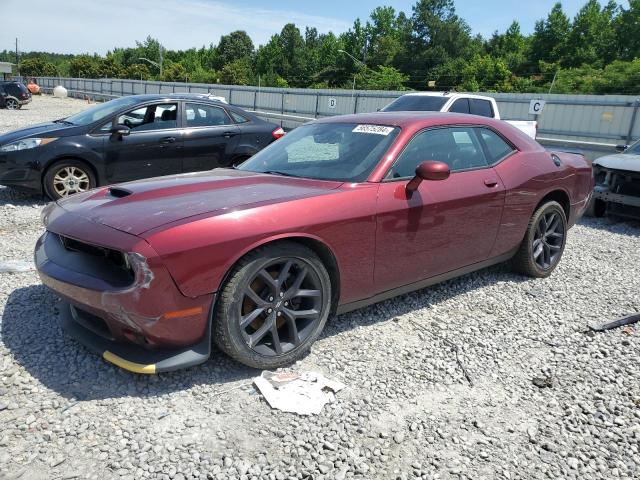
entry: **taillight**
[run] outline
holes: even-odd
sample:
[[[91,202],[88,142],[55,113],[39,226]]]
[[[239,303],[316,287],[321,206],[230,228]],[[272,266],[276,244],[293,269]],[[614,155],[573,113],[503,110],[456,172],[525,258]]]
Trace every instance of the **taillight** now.
[[[279,127],[272,131],[272,134],[273,138],[277,140],[285,135],[285,131],[280,127]]]

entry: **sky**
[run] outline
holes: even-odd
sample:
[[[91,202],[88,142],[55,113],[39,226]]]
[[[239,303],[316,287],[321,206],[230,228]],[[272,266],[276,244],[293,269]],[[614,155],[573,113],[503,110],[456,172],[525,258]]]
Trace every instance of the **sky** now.
[[[256,45],[265,43],[273,33],[279,32],[286,23],[293,22],[303,30],[305,26],[315,26],[321,33],[331,31],[338,34],[348,29],[358,16],[364,21],[376,6],[391,5],[410,14],[415,0],[402,0],[386,3],[379,0],[279,0],[271,2],[260,0],[66,0],[59,1],[45,0],[1,0],[4,12],[20,12],[28,8],[28,17],[23,21],[3,22],[0,32],[0,49],[14,50],[17,36],[20,51],[46,51],[60,53],[104,53],[116,46],[123,47],[133,46],[150,35],[159,39],[167,49],[184,49],[217,43],[222,35],[238,29],[247,31]],[[495,30],[504,31],[513,20],[518,20],[524,33],[532,32],[535,21],[546,16],[557,0],[455,0],[457,13],[469,23],[474,33],[490,36]],[[563,6],[571,18],[587,0],[563,0]]]

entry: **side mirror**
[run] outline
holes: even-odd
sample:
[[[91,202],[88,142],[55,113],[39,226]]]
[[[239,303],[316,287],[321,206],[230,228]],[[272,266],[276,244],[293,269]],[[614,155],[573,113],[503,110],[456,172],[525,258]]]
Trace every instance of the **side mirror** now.
[[[414,177],[406,186],[407,197],[411,197],[412,193],[417,190],[421,182],[424,180],[438,181],[445,180],[450,176],[450,168],[446,163],[439,161],[423,161],[416,168]]]
[[[621,152],[623,152],[627,150],[629,146],[627,145],[616,145],[615,147],[616,151]]]
[[[119,124],[111,128],[111,134],[114,136],[120,137],[127,136],[130,134],[130,128],[125,125],[121,125]]]

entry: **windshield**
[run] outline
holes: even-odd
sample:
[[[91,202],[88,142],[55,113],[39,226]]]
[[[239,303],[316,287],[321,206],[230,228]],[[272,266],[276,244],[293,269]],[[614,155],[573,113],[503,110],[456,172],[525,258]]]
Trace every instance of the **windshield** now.
[[[631,145],[624,153],[639,155],[640,155],[640,141],[637,141],[637,142]]]
[[[65,121],[69,122],[75,125],[80,125],[84,126],[105,119],[114,113],[125,107],[138,103],[139,99],[130,96],[116,99],[100,104],[96,105],[81,112],[66,118]]]
[[[344,182],[361,182],[366,180],[399,133],[400,128],[388,126],[345,123],[319,123],[304,125],[297,128],[255,155],[241,165],[238,169],[249,171],[325,180],[332,180]]]
[[[406,95],[398,98],[384,108],[382,111],[440,111],[447,101],[447,97],[436,96],[412,95]]]

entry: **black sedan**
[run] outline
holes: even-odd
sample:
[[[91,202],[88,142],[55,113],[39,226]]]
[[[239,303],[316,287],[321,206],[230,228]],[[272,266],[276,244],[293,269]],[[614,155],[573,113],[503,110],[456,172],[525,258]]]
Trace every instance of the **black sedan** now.
[[[200,171],[239,164],[285,133],[278,125],[266,122],[246,111],[210,98],[206,95],[188,94],[168,95],[140,95],[123,97],[95,106],[69,117],[0,135],[0,184],[47,194],[53,200],[102,185],[164,175]]]

